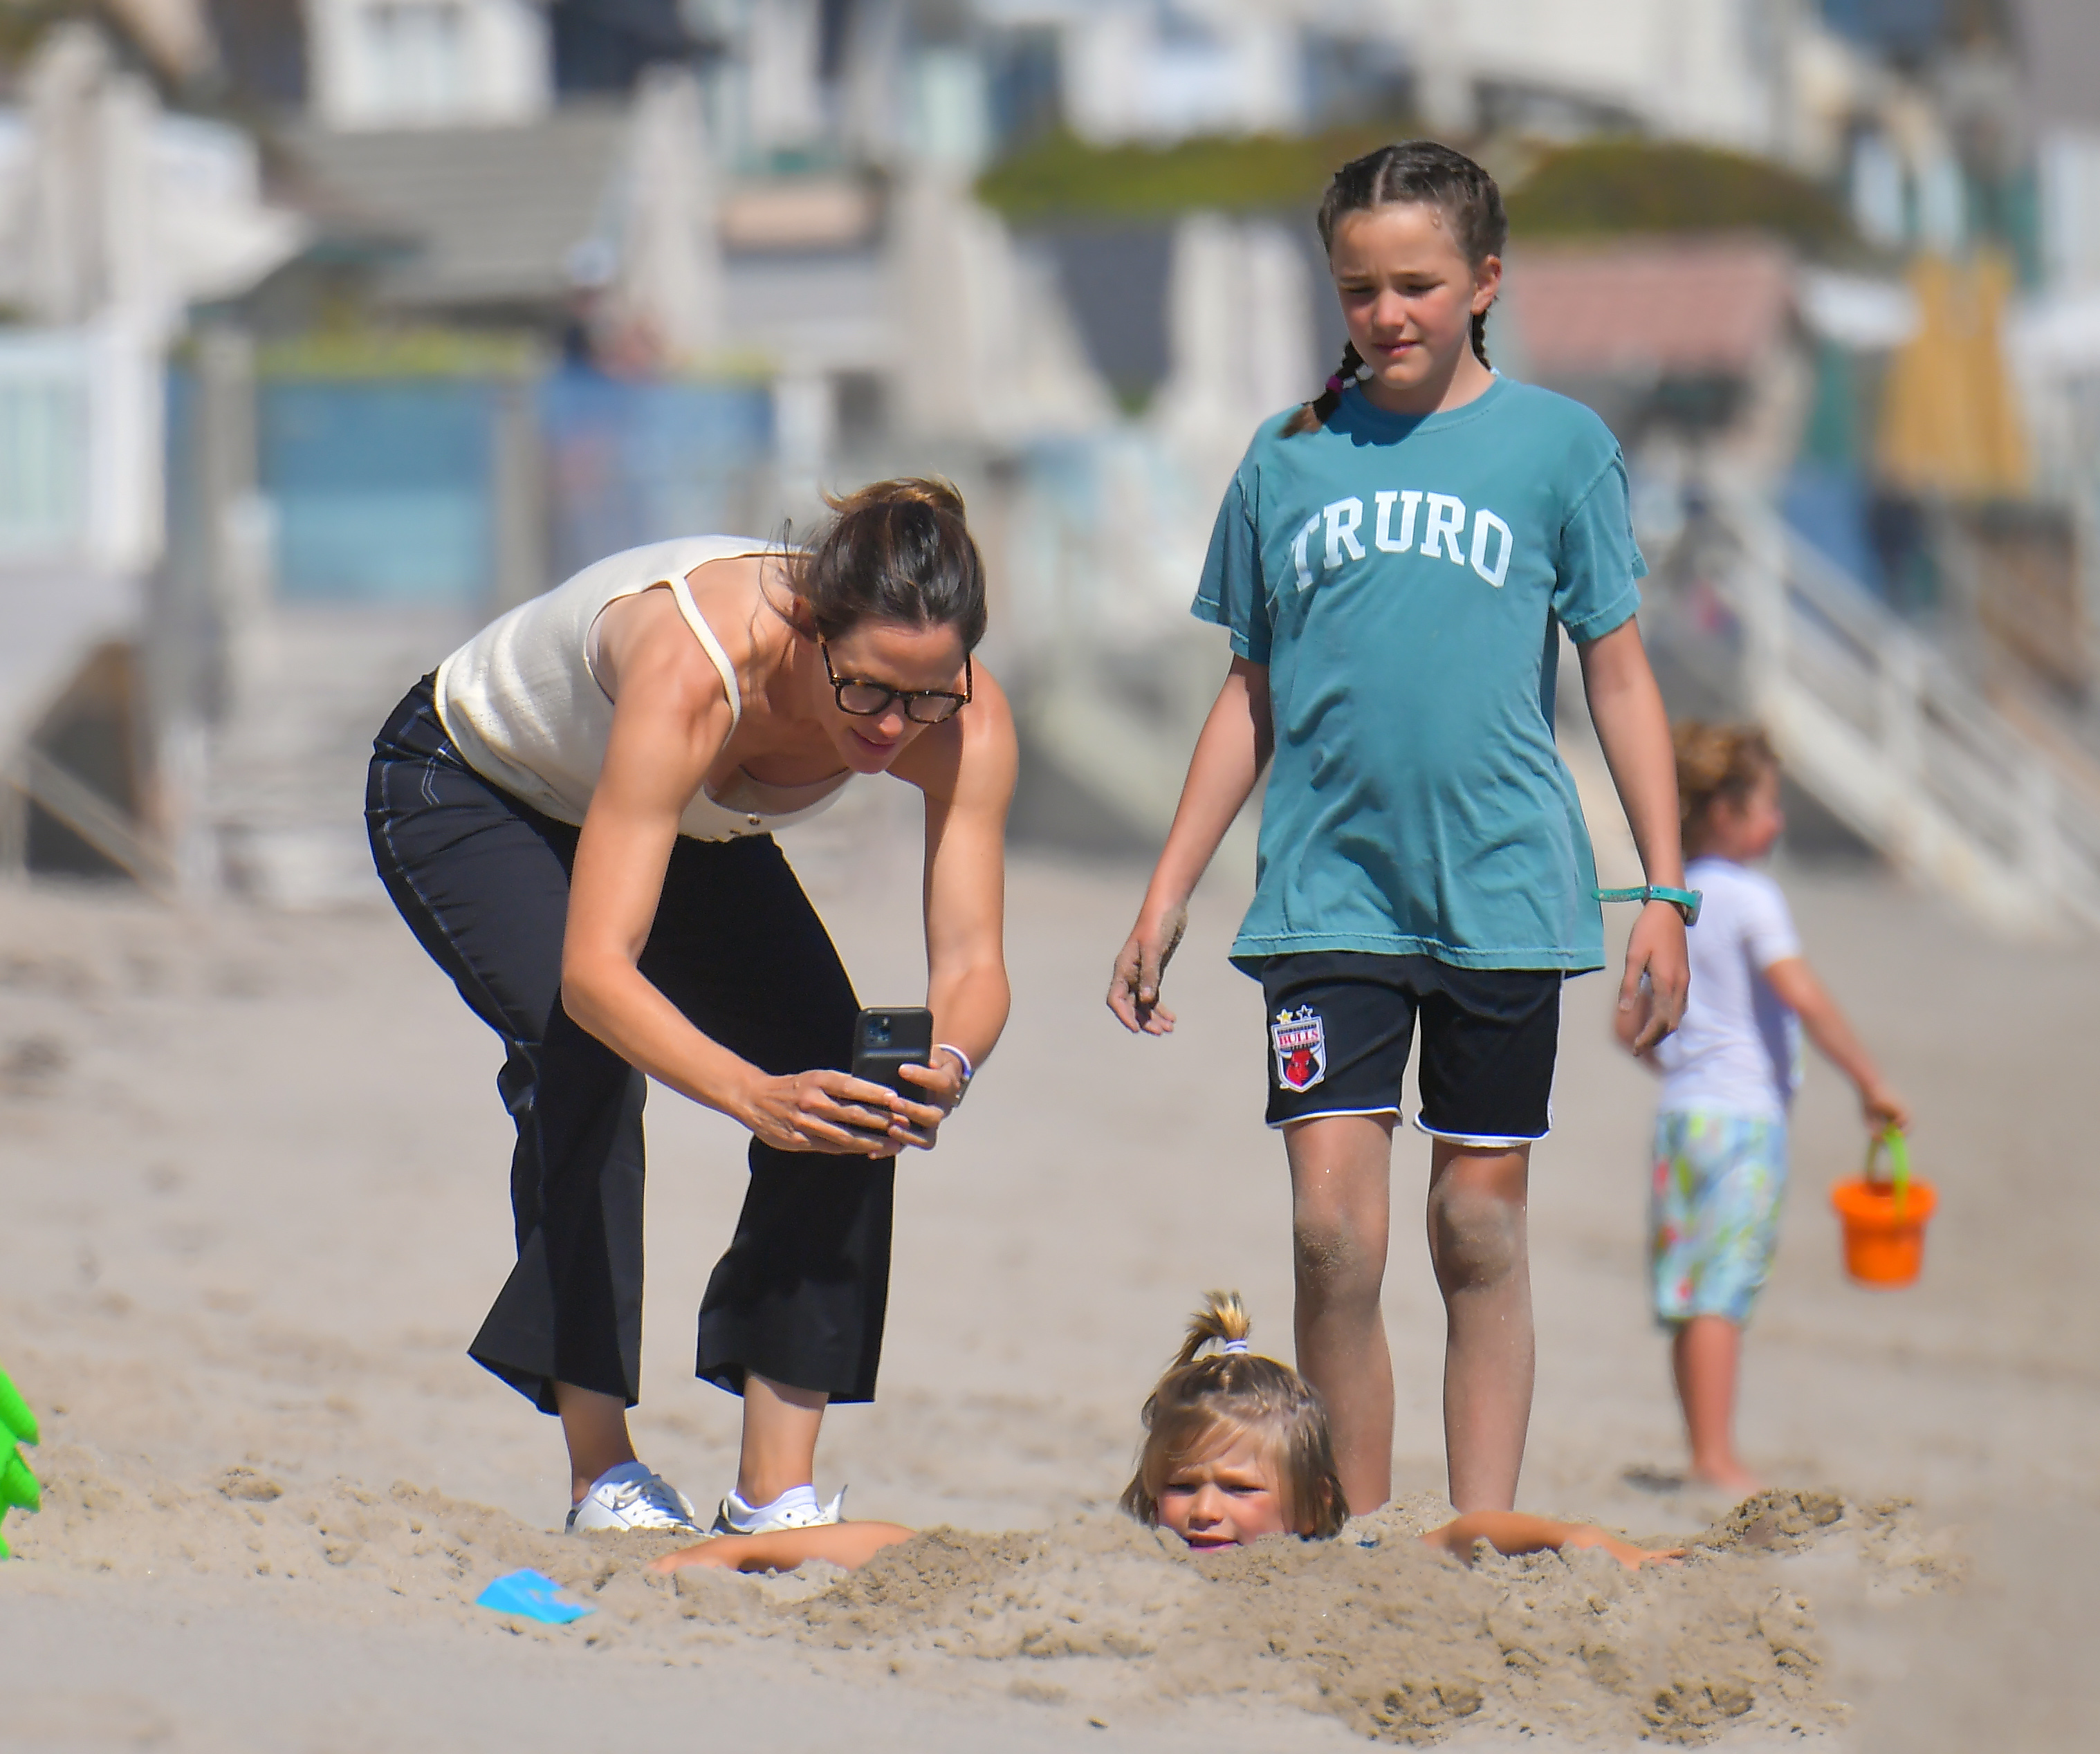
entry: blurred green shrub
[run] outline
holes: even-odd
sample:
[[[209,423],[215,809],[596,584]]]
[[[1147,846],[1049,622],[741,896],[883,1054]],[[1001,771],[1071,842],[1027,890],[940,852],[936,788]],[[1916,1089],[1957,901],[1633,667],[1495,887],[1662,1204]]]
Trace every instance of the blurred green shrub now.
[[[1855,256],[1862,249],[1843,207],[1818,184],[1769,161],[1693,145],[1614,136],[1545,151],[1507,139],[1469,146],[1502,176],[1514,234],[1534,239],[1751,228],[1776,233],[1815,257]],[[977,183],[978,197],[1016,224],[1038,224],[1064,219],[1148,219],[1199,209],[1242,211],[1306,209],[1317,205],[1335,170],[1352,157],[1418,132],[1414,125],[1396,119],[1304,136],[1198,137],[1163,146],[1092,146],[1066,132],[1049,135],[990,168]]]
[[[257,367],[262,375],[280,377],[319,378],[513,377],[536,374],[544,367],[543,348],[530,332],[440,328],[319,329],[301,336],[269,342],[258,350]]]
[[[1092,147],[1066,132],[1049,135],[992,167],[977,183],[978,197],[1010,221],[1024,225],[1060,219],[1149,218],[1195,209],[1240,211],[1303,209],[1317,205],[1335,170],[1350,159],[1416,131],[1404,121],[1343,128],[1308,136],[1196,137],[1165,146]]]
[[[1846,211],[1820,186],[1771,161],[1693,145],[1615,137],[1582,142],[1547,155],[1505,198],[1513,236],[1525,240],[1622,234],[1756,229],[1783,236],[1807,254],[1821,257],[1851,254],[1860,247]]]

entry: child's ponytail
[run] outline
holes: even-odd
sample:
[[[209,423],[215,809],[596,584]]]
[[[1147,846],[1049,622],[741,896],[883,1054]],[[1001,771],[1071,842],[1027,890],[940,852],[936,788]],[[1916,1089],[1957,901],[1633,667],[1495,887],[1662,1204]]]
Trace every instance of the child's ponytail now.
[[[1206,1346],[1216,1342],[1222,1355],[1245,1354],[1251,1325],[1239,1293],[1214,1291],[1206,1293],[1203,1307],[1190,1316],[1185,1339],[1175,1360],[1174,1369],[1193,1364]]]

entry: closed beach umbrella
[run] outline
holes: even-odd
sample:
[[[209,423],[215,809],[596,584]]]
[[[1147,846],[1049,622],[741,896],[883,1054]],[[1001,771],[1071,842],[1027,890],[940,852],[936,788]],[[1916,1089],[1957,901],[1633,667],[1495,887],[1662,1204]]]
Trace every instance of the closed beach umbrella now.
[[[1916,333],[1893,356],[1884,399],[1877,452],[1879,471],[1891,484],[1915,491],[1968,500],[2023,496],[2032,478],[2028,447],[2001,344],[2003,320],[2012,284],[2011,267],[2001,255],[1990,251],[1960,267],[1937,257],[1921,256],[1909,275],[1921,317]]]

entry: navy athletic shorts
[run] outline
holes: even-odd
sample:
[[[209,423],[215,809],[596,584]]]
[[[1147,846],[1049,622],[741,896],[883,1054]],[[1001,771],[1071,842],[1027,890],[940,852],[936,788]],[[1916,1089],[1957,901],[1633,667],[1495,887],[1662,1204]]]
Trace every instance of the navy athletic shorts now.
[[[1511,1146],[1541,1139],[1548,1132],[1563,974],[1558,970],[1484,970],[1456,967],[1427,956],[1312,950],[1270,957],[1262,968],[1268,1041],[1268,1123],[1277,1126],[1322,1116],[1400,1113],[1402,1078],[1418,1016],[1423,1040],[1419,1078],[1423,1107],[1416,1125],[1434,1136],[1479,1146]]]

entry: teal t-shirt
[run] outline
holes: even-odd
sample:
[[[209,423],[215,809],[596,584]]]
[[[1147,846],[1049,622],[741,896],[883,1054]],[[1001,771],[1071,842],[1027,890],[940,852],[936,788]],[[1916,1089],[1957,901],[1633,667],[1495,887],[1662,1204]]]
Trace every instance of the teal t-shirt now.
[[[1222,504],[1193,613],[1229,628],[1235,653],[1268,667],[1276,744],[1260,833],[1257,892],[1232,949],[1233,960],[1251,973],[1270,955],[1326,949],[1427,955],[1465,967],[1585,970],[1604,966],[1593,857],[1575,789],[1552,734],[1558,627],[1583,643],[1616,629],[1635,613],[1644,566],[1632,532],[1623,459],[1608,429],[1579,403],[1500,377],[1471,403],[1423,417],[1385,414],[1352,388],[1323,429],[1285,438],[1280,416],[1257,433]]]

